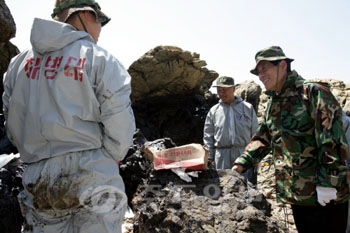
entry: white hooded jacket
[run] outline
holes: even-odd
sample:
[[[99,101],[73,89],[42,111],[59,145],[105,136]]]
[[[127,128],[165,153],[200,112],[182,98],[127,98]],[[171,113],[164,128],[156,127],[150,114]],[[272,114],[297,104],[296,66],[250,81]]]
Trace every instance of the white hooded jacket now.
[[[131,90],[130,83],[131,79],[127,71],[119,61],[105,50],[95,44],[91,36],[83,31],[78,31],[68,24],[35,18],[31,33],[31,41],[33,49],[25,51],[13,58],[4,79],[3,109],[6,120],[5,124],[9,138],[18,149],[24,162],[31,163],[71,152],[81,151],[102,148],[106,150],[114,160],[122,160],[132,144],[132,139],[135,128],[134,116],[131,108],[130,97]]]

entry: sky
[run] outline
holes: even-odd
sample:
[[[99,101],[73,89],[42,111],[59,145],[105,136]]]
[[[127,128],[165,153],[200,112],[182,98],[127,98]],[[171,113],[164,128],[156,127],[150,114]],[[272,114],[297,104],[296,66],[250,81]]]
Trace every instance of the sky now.
[[[103,12],[113,19],[102,29],[98,44],[106,49],[123,63],[126,68],[150,50],[160,45],[167,45],[176,46],[193,53],[200,53],[200,59],[206,61],[208,69],[216,71],[220,76],[224,75],[233,77],[236,83],[253,80],[258,84],[262,85],[257,76],[253,75],[249,72],[255,65],[254,55],[260,50],[272,45],[279,45],[288,57],[295,59],[291,66],[305,79],[321,78],[341,80],[345,83],[350,83],[350,76],[348,71],[350,67],[350,0],[344,0],[245,0],[97,0]],[[15,21],[17,29],[16,37],[10,40],[21,51],[30,47],[30,31],[34,17],[50,19],[55,0],[5,0]]]

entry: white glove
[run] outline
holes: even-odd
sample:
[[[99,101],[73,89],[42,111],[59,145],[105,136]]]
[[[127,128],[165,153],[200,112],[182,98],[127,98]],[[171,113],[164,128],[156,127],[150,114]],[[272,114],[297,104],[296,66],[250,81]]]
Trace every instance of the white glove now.
[[[318,201],[320,205],[324,206],[332,200],[335,200],[337,197],[337,190],[334,188],[329,187],[325,187],[317,186],[316,188]]]

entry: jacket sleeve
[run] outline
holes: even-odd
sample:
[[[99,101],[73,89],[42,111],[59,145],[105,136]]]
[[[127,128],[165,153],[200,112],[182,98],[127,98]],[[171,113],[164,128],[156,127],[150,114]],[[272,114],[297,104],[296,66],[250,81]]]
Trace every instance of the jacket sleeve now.
[[[348,156],[349,150],[344,131],[342,127],[342,110],[338,102],[331,92],[330,89],[321,85],[315,85],[310,87],[309,95],[311,116],[315,119],[315,137],[318,149],[317,160],[319,165],[316,178],[316,185],[327,187],[338,187],[343,183],[346,178],[346,171],[348,170],[345,165],[345,162]]]
[[[105,64],[100,65],[97,74],[99,81],[96,90],[96,95],[100,104],[101,124],[103,132],[102,133],[103,137],[102,141],[104,149],[117,161],[122,160],[126,155],[129,148],[132,144],[133,135],[135,131],[135,121],[133,112],[131,106],[130,96],[131,92],[131,78],[127,71],[120,62],[111,55]]]
[[[215,143],[214,139],[214,135],[215,131],[214,124],[211,111],[207,114],[204,126],[203,138],[203,142],[205,146],[209,149],[209,153],[208,158],[210,159],[214,159],[215,157],[215,148],[214,143]]]
[[[8,107],[9,101],[11,94],[12,90],[9,83],[10,78],[11,74],[11,73],[9,70],[5,75],[4,79],[3,80],[3,85],[4,91],[2,95],[2,99],[3,105],[2,107],[5,120],[7,120],[8,114]]]
[[[342,116],[343,123],[343,127],[346,137],[348,145],[349,145],[350,141],[350,117],[346,115],[346,114],[343,110],[343,118]],[[350,167],[350,151],[349,149],[348,157],[346,163],[347,166]]]
[[[13,88],[16,78],[16,74],[18,67],[18,66],[17,62],[12,62],[15,60],[13,57],[4,76],[3,81],[3,87],[4,91],[2,94],[2,99],[3,105],[2,107],[5,121],[4,125],[6,130],[7,135],[12,144],[16,146],[17,147],[10,133],[7,129],[8,114],[8,110],[9,104],[12,94]]]

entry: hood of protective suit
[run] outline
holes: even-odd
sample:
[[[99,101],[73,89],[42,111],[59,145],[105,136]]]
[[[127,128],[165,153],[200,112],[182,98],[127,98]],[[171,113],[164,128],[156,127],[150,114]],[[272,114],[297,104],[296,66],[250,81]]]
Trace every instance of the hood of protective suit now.
[[[54,21],[50,20],[35,18],[31,31],[31,35],[30,40],[34,51],[39,52],[37,53],[42,54],[46,52],[50,52],[62,49],[62,48],[75,41],[81,39],[90,40],[88,41],[94,42],[92,37],[88,33],[84,31],[80,31],[76,29],[72,26],[68,24]]]

